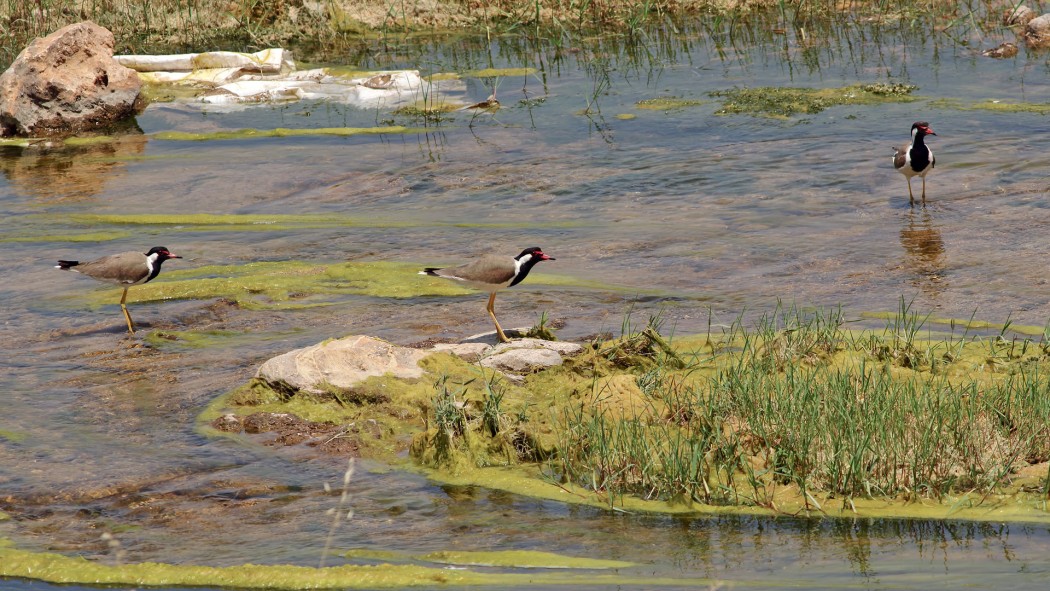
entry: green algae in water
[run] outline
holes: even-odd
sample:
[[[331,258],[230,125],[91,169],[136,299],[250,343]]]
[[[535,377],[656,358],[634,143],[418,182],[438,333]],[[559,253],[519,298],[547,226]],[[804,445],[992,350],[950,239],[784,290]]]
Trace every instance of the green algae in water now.
[[[270,231],[294,229],[355,228],[406,228],[429,227],[511,228],[574,228],[589,225],[586,221],[501,222],[483,223],[442,222],[431,219],[421,220],[382,219],[346,216],[313,214],[191,214],[187,215],[169,214],[129,214],[123,215],[101,214],[71,214],[63,216],[63,220],[86,226],[112,225],[119,226],[168,226],[167,230],[173,232],[200,232],[204,231],[241,232]],[[52,221],[53,216],[33,215],[32,220]]]
[[[518,550],[514,551],[442,551],[421,555],[419,559],[433,562],[458,565],[476,566],[576,569],[614,569],[632,567],[634,563],[622,561],[571,557],[547,552]]]
[[[13,443],[18,443],[26,439],[26,435],[23,433],[8,430],[4,429],[0,429],[0,439],[6,440]]]
[[[344,127],[328,128],[279,128],[267,130],[245,129],[204,133],[197,133],[173,131],[157,132],[150,136],[157,140],[180,141],[202,141],[307,136],[346,136],[388,134],[424,133],[430,131],[422,128],[411,128],[400,126],[387,126],[385,127],[357,128]]]
[[[314,263],[302,261],[248,263],[244,265],[210,265],[193,269],[165,268],[165,273],[155,281],[129,289],[128,302],[158,302],[168,300],[208,300],[221,298],[234,302],[245,309],[301,309],[332,304],[324,297],[349,295],[401,299],[433,296],[459,296],[477,293],[452,281],[420,275],[423,264],[395,262],[380,262]],[[559,286],[624,293],[663,293],[539,273],[530,276],[530,284]],[[92,307],[113,305],[115,290],[100,289],[85,295]]]
[[[694,99],[685,99],[677,97],[655,97],[657,98],[645,99],[637,102],[636,107],[641,109],[654,110],[673,110],[702,105],[706,104],[706,101]]]
[[[1042,115],[1046,115],[1050,114],[1050,103],[1005,102],[1005,101],[989,99],[975,102],[965,105],[956,100],[946,99],[941,99],[930,104],[942,108],[951,108],[959,110],[979,110],[1006,113],[1029,113]]]
[[[0,544],[0,577],[14,577],[64,584],[109,585],[145,587],[218,587],[285,590],[314,589],[392,589],[410,587],[434,588],[439,587],[488,586],[493,588],[517,586],[586,586],[613,587],[625,585],[640,585],[709,588],[716,582],[701,578],[680,579],[612,574],[563,572],[555,573],[534,572],[520,573],[478,572],[466,569],[436,568],[412,565],[379,564],[372,566],[349,565],[318,568],[289,565],[263,565],[251,564],[223,567],[145,563],[124,564],[113,566],[52,553],[33,553]]]
[[[101,231],[79,234],[57,235],[23,236],[5,236],[0,239],[0,243],[68,243],[91,242],[104,242],[123,239],[132,235],[127,232],[107,232]]]
[[[916,88],[906,85],[898,86],[888,85],[854,85],[845,87],[821,89],[780,87],[739,88],[710,92],[710,96],[722,99],[722,106],[715,113],[719,115],[743,114],[779,118],[786,118],[800,114],[817,114],[830,107],[845,105],[873,105],[891,102],[910,102],[916,100],[909,94]]]
[[[464,72],[462,76],[479,78],[494,77],[527,76],[537,73],[537,69],[529,67],[521,67],[519,68],[488,68]]]
[[[146,337],[146,342],[155,348],[162,349],[170,347],[174,345],[186,348],[205,348],[213,346],[221,346],[238,337],[246,337],[245,333],[220,330],[198,331],[182,331],[158,330],[149,333]],[[252,335],[251,339],[256,339],[258,335]]]
[[[312,296],[338,294],[349,294],[375,297],[408,298],[425,296],[462,295],[471,292],[448,281],[440,281],[417,274],[422,266],[409,263],[371,262],[354,262],[339,264],[325,264],[297,261],[252,263],[238,266],[206,266],[188,270],[168,270],[161,279],[129,290],[129,301],[142,302],[176,299],[206,300],[224,298],[249,308],[314,306],[318,302],[304,301]],[[112,292],[94,294],[91,301],[97,305],[112,304]]]
[[[961,319],[934,317],[930,316],[922,318],[927,325],[942,325],[948,327],[976,330],[984,329],[999,332],[1009,332],[1027,336],[1043,336],[1045,328],[1034,325],[1022,325],[1011,323],[1000,323],[970,319]],[[891,320],[897,315],[892,312],[863,312],[859,315],[864,318]]]
[[[420,555],[364,548],[358,548],[347,551],[344,556],[351,559],[365,559],[395,562],[423,561],[451,565],[517,568],[584,569],[616,569],[632,567],[635,563],[613,560],[582,558],[546,552],[520,550],[498,551],[439,551]]]

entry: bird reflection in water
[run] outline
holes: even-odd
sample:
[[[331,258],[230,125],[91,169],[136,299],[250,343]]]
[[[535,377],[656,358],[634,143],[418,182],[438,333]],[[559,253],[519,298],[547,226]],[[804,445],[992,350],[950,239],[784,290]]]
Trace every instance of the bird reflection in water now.
[[[944,243],[940,231],[934,224],[929,211],[924,209],[918,212],[911,210],[906,213],[905,223],[900,232],[900,241],[905,253],[905,258],[901,267],[912,274],[912,283],[930,298],[938,297],[947,287],[944,278],[944,271],[947,265],[947,260]]]

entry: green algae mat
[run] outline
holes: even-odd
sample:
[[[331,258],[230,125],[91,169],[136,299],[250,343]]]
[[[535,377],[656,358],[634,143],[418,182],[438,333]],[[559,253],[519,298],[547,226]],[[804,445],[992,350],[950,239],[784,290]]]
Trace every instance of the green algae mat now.
[[[61,584],[128,585],[143,587],[224,587],[244,589],[377,589],[386,588],[492,586],[591,586],[642,585],[709,588],[715,582],[710,580],[647,577],[643,574],[624,575],[602,571],[635,566],[630,563],[576,558],[540,552],[442,552],[414,557],[398,555],[394,557],[432,562],[436,566],[427,566],[383,563],[365,566],[349,565],[318,568],[287,565],[244,565],[224,567],[146,563],[111,565],[50,553],[37,553],[0,546],[0,577],[16,577]],[[448,569],[443,565],[490,566],[529,569],[526,573],[489,572],[465,568]],[[347,557],[359,558],[352,550]]]

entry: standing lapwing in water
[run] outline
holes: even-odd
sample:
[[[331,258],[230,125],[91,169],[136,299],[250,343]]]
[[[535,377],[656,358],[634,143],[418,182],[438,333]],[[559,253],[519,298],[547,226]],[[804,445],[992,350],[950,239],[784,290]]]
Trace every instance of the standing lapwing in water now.
[[[494,313],[494,302],[496,294],[499,290],[516,285],[524,279],[535,264],[542,261],[555,259],[544,254],[540,247],[532,247],[524,250],[515,257],[488,254],[468,263],[456,267],[440,268],[427,268],[419,273],[460,282],[470,287],[490,293],[487,309],[494,323],[498,337],[501,342],[508,342],[509,340],[502,330]]]
[[[895,149],[895,154],[893,160],[894,168],[905,175],[908,183],[910,204],[915,205],[910,182],[913,176],[918,176],[922,178],[922,204],[925,205],[926,191],[926,174],[935,167],[935,158],[931,149],[925,145],[924,138],[928,135],[937,135],[929,126],[928,122],[915,122],[912,126],[911,134],[912,138],[911,143]]]
[[[56,268],[78,272],[99,281],[115,284],[123,287],[123,294],[120,301],[120,305],[128,325],[129,332],[135,333],[133,322],[125,304],[127,293],[130,286],[146,283],[157,277],[165,260],[181,257],[171,252],[165,247],[157,245],[144,254],[137,252],[126,252],[107,256],[88,262],[60,260]]]

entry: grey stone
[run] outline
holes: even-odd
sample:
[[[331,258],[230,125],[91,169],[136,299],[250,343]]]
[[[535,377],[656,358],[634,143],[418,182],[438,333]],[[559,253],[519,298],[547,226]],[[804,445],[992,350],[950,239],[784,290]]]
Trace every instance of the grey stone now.
[[[476,362],[493,347],[483,342],[465,342],[463,343],[442,343],[436,344],[429,350],[432,352],[448,352],[469,362]]]
[[[409,379],[422,377],[424,371],[418,364],[429,352],[395,345],[369,336],[351,336],[291,351],[263,362],[256,375],[270,383],[283,382],[298,389],[316,392],[320,390],[320,385],[326,383],[343,388],[349,388],[371,377],[391,374],[396,377]]]
[[[143,106],[139,99],[141,83],[136,72],[117,63],[113,56],[114,38],[110,31],[91,22],[82,22],[64,27],[45,37],[36,39],[27,46],[0,77],[0,135],[39,136],[68,135],[109,125],[132,116]]]
[[[553,341],[531,338],[523,338],[510,341],[512,342],[497,344],[491,351],[490,355],[495,355],[509,350],[522,349],[547,349],[558,353],[563,356],[574,356],[578,354],[582,351],[582,346],[575,343],[559,341]]]
[[[535,372],[563,364],[562,356],[554,350],[543,348],[525,348],[523,349],[510,349],[484,357],[479,363],[483,366],[505,372],[522,374]]]

